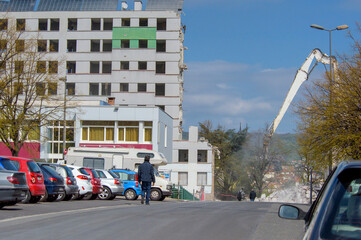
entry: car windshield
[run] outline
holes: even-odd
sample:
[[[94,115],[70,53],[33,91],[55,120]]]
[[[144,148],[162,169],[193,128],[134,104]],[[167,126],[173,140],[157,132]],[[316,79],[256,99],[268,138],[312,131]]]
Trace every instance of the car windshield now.
[[[107,178],[103,171],[97,170],[99,171],[96,171],[100,178]]]
[[[28,167],[30,172],[35,173],[41,173],[41,171],[39,167],[36,163],[32,161],[28,161],[27,164]]]
[[[71,169],[65,166],[60,166],[60,168],[63,168],[67,173],[68,177],[74,177],[73,173],[72,173]]]
[[[78,169],[80,173],[85,174],[83,175],[88,175],[89,176],[90,175],[85,169],[81,168],[79,169]]]
[[[99,178],[99,176],[97,172],[95,170],[91,169],[92,174],[93,172],[93,177],[95,178]]]
[[[329,210],[325,218],[325,223],[321,231],[321,237],[325,239],[361,239],[361,169],[347,169],[339,175],[338,180],[339,180],[334,188],[334,191],[331,197]]]
[[[119,178],[119,174],[118,176],[117,173],[110,171],[108,171],[110,175],[114,178]]]
[[[42,165],[42,167],[46,170],[53,176],[60,176],[58,172],[55,171],[51,166],[47,165]]]
[[[0,159],[1,163],[5,169],[9,170],[18,171],[18,168],[10,161],[12,160],[6,159],[2,159],[1,161]]]

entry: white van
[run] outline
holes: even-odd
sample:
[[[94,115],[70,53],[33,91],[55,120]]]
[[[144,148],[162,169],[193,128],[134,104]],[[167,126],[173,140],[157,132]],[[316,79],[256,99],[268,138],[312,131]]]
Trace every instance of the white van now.
[[[151,189],[151,200],[164,200],[164,198],[172,195],[172,184],[158,174],[158,166],[167,164],[167,161],[163,154],[153,150],[143,149],[111,148],[100,148],[78,147],[70,147],[65,157],[66,163],[73,165],[88,167],[96,169],[112,169],[116,168],[121,169],[128,169],[136,171],[139,165],[144,162],[144,157],[149,154],[150,158],[150,163],[154,166],[155,170],[156,180],[155,185]]]

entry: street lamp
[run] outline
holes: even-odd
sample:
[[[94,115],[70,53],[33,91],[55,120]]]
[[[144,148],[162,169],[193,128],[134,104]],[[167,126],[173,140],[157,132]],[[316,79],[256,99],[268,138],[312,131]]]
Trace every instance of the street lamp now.
[[[333,79],[333,64],[331,42],[331,35],[332,31],[339,30],[344,30],[349,28],[348,25],[340,25],[333,29],[327,29],[319,25],[313,24],[309,26],[315,29],[327,31],[329,32],[329,43],[330,61],[330,88],[331,88],[334,82]],[[332,151],[330,151],[329,156],[329,173],[331,173],[332,169]],[[330,107],[332,103],[332,98],[331,93],[333,92],[330,92]]]

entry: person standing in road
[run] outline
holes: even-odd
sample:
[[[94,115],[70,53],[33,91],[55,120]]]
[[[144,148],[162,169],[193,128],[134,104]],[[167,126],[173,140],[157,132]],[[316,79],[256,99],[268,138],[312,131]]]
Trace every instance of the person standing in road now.
[[[142,190],[141,195],[141,204],[144,204],[144,197],[146,205],[149,205],[149,201],[150,195],[151,185],[155,186],[154,185],[155,181],[154,170],[153,166],[149,163],[150,158],[147,154],[144,159],[144,161],[138,168],[138,181],[141,185]]]
[[[251,190],[249,197],[252,202],[255,200],[256,196],[256,192],[252,189]]]

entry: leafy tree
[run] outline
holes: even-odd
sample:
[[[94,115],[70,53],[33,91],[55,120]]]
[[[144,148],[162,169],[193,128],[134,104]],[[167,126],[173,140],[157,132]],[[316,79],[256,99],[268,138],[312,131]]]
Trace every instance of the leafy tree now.
[[[242,179],[242,176],[246,176],[242,162],[237,154],[241,149],[245,141],[247,135],[248,129],[246,128],[242,130],[237,131],[233,129],[225,130],[223,127],[219,126],[214,130],[211,121],[206,121],[200,124],[200,135],[208,140],[213,146],[217,147],[219,151],[219,155],[216,154],[215,159],[215,188],[217,193],[220,197],[230,195],[235,195]]]
[[[3,18],[0,25],[3,30],[0,35],[0,44],[2,50],[0,54],[0,84],[1,88],[0,97],[0,139],[7,147],[11,152],[13,156],[17,156],[24,143],[28,140],[40,140],[40,127],[49,120],[57,115],[59,108],[63,106],[63,101],[58,101],[57,90],[58,81],[57,77],[58,63],[54,61],[50,64],[51,59],[47,54],[47,48],[37,34],[27,35],[16,26],[16,19],[11,19]]]

